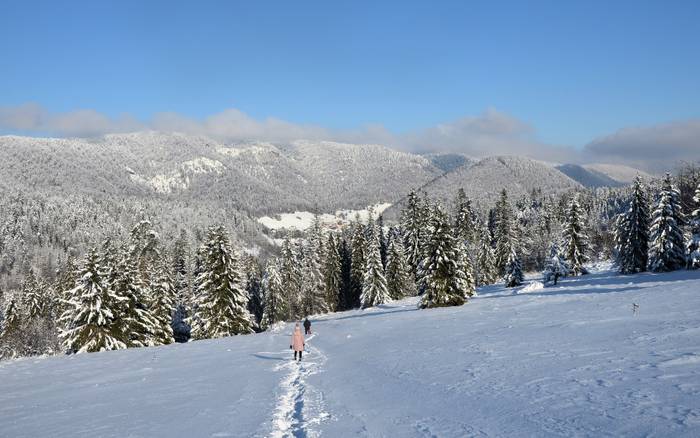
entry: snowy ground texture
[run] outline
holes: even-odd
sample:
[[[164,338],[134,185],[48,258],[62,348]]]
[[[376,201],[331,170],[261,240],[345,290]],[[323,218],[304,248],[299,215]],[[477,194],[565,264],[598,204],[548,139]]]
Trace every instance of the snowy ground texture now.
[[[365,311],[344,312],[315,319],[303,362],[292,362],[289,341],[291,326],[282,324],[269,333],[155,348],[0,363],[0,437],[59,437],[292,436],[450,437],[491,436],[660,436],[700,437],[700,272],[619,276],[607,271],[564,281],[557,287],[543,289],[535,282],[514,291],[495,286],[482,289],[479,296],[463,307],[416,311],[415,298]],[[632,303],[639,304],[639,313],[633,316]]]

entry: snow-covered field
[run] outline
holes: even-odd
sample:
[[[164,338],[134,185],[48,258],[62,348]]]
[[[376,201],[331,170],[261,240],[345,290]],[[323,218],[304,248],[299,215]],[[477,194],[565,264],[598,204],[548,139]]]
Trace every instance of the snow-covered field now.
[[[280,326],[268,333],[163,347],[64,357],[29,359],[0,363],[0,436],[17,437],[134,436],[152,437],[197,436],[364,436],[381,437],[426,436],[449,437],[484,436],[700,436],[700,272],[620,276],[607,272],[565,280],[558,287],[542,288],[535,284],[514,291],[495,286],[479,290],[479,296],[463,307],[416,311],[415,298],[365,311],[352,311],[316,318],[302,364],[292,362],[289,348],[290,325]],[[636,316],[632,311],[633,302],[640,306]]]
[[[274,217],[264,216],[258,219],[259,223],[272,230],[288,229],[305,230],[312,226],[316,215],[307,211],[298,211],[293,213],[285,213],[279,214]],[[392,205],[389,203],[379,203],[360,210],[338,210],[333,214],[322,214],[318,215],[320,223],[324,226],[332,226],[336,225],[347,224],[357,219],[363,223],[367,223],[371,209],[375,218]]]

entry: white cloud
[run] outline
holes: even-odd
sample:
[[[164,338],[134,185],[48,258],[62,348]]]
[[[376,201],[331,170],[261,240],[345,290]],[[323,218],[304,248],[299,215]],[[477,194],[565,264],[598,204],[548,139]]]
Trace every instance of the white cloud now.
[[[610,135],[596,139],[585,146],[584,150],[587,154],[595,156],[599,161],[630,164],[654,172],[660,172],[671,170],[681,162],[692,162],[700,160],[700,119],[696,119],[642,127],[624,128]]]
[[[254,140],[289,142],[300,139],[315,140],[330,140],[354,143],[375,143],[412,152],[446,152],[461,153],[475,157],[499,155],[521,155],[554,162],[601,162],[626,164],[654,172],[668,169],[679,162],[700,160],[700,119],[654,126],[622,129],[614,134],[594,140],[582,150],[571,147],[547,144],[538,140],[535,128],[521,120],[491,108],[476,116],[465,117],[429,128],[398,134],[391,132],[381,125],[370,125],[354,130],[330,130],[317,125],[297,124],[274,118],[257,120],[237,109],[229,109],[202,119],[195,119],[171,112],[157,113],[149,121],[140,121],[127,114],[113,118],[93,110],[79,110],[62,113],[52,113],[37,104],[30,103],[13,107],[0,107],[0,130],[35,135],[90,137],[106,134],[151,130],[209,136],[223,141]]]

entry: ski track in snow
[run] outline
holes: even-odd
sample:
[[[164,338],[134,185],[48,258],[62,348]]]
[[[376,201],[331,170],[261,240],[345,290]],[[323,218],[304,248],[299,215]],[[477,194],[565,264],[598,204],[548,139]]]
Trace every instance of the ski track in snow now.
[[[317,335],[314,333],[306,339],[305,354],[301,362],[290,360],[274,367],[274,371],[287,371],[279,386],[280,394],[278,398],[272,421],[272,429],[267,436],[275,438],[290,437],[306,437],[313,438],[321,435],[313,428],[331,416],[323,410],[323,394],[307,382],[308,377],[321,371],[326,360],[326,356],[309,342]],[[289,349],[278,353],[285,355],[292,355]]]

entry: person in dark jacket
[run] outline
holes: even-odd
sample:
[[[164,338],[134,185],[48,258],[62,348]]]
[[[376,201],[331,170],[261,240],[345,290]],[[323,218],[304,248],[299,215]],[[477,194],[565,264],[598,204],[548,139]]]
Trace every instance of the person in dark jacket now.
[[[303,324],[305,329],[305,334],[308,335],[311,333],[311,323],[308,318],[306,318]]]

